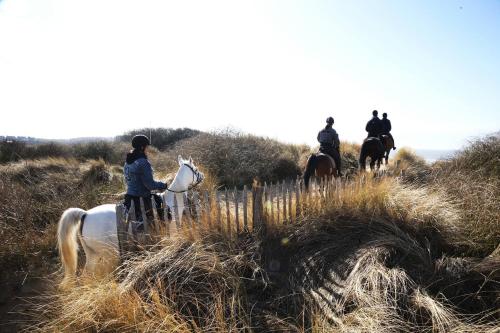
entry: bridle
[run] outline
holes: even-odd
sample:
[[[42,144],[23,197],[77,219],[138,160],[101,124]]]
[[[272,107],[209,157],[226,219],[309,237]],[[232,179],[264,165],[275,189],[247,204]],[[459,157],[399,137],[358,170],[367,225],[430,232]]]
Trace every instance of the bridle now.
[[[201,173],[198,169],[193,168],[190,164],[186,163],[183,163],[183,165],[189,168],[192,172],[193,180],[193,184],[189,186],[188,185],[188,189],[181,191],[175,191],[168,188],[165,190],[174,193],[184,193],[190,190],[198,185],[203,181],[203,177]]]

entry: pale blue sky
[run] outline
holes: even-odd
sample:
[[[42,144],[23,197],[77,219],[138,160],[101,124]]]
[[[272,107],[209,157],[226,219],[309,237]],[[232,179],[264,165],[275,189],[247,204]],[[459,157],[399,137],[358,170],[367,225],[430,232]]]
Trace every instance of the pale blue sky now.
[[[251,133],[273,137],[286,142],[315,144],[316,132],[322,127],[327,116],[334,116],[341,139],[359,142],[365,137],[364,127],[373,109],[389,113],[397,145],[419,148],[458,148],[469,138],[500,130],[500,1],[239,1],[87,0],[2,0],[0,7],[0,134],[60,138],[87,136],[113,136],[129,129],[146,126],[189,127],[207,130],[229,126]]]

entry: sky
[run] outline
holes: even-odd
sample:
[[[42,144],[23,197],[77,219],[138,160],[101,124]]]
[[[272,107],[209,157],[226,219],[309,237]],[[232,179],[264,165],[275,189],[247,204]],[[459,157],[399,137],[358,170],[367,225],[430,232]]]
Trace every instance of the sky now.
[[[366,135],[364,129],[373,109],[389,113],[397,146],[433,149],[454,149],[460,147],[470,139],[500,130],[500,0],[319,1],[267,0],[258,1],[74,0],[0,0],[0,135],[20,135],[54,139],[93,136],[111,137],[131,129],[146,127],[187,127],[209,131],[227,127],[292,143],[316,144],[316,136],[328,116],[333,116],[341,140],[361,142]]]

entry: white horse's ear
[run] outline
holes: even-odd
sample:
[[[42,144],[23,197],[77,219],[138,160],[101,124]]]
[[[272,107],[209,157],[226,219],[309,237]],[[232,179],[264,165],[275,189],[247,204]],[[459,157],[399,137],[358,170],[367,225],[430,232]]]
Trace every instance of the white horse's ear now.
[[[183,159],[181,155],[178,155],[178,161],[179,165],[182,165],[183,163]]]

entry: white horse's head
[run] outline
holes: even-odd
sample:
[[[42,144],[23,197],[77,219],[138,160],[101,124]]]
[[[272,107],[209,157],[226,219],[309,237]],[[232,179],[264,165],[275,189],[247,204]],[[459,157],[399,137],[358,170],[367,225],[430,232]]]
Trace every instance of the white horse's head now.
[[[196,166],[195,166],[191,157],[185,161],[180,154],[178,157],[179,169],[177,173],[174,181],[176,185],[177,190],[185,191],[192,187],[193,187],[201,183],[204,179],[204,174],[198,170]]]

